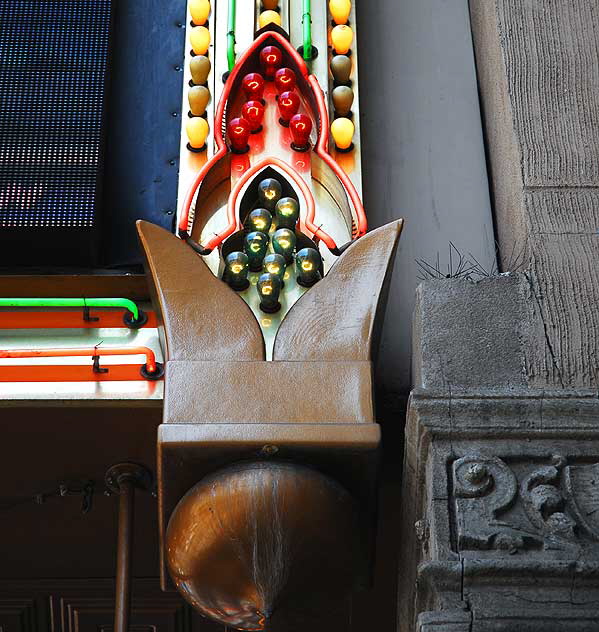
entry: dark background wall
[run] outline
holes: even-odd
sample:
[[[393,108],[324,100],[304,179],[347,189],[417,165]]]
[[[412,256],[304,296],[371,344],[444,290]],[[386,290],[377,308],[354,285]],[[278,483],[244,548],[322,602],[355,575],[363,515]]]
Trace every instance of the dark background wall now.
[[[108,106],[103,206],[104,210],[103,250],[105,267],[126,267],[140,262],[135,231],[135,220],[141,217],[170,229],[173,224],[176,208],[184,47],[186,11],[186,0],[170,0],[164,3],[153,0],[120,0],[114,3],[115,19],[112,53],[112,68]]]

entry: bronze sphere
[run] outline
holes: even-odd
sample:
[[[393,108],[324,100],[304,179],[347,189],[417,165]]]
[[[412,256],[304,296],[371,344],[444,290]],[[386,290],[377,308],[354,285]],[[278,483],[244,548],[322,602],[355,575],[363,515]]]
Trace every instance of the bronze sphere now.
[[[189,603],[205,615],[230,627],[242,630],[266,630],[275,620],[277,629],[290,616],[308,617],[350,592],[353,581],[358,536],[354,500],[338,483],[316,471],[300,465],[270,462],[251,462],[224,468],[199,482],[179,502],[169,521],[166,538],[166,555],[169,571],[176,586]]]

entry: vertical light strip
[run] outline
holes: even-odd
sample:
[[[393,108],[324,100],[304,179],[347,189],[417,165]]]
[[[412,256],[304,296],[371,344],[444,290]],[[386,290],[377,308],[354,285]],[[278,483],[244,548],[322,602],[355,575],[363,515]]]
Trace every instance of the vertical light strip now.
[[[211,64],[211,70],[208,77],[207,87],[212,95],[205,111],[210,130],[206,140],[207,148],[204,152],[198,153],[190,152],[187,148],[187,141],[186,124],[188,120],[189,105],[188,100],[188,92],[192,78],[190,73],[191,47],[189,38],[191,30],[191,15],[188,8],[185,17],[185,25],[186,31],[184,64],[182,69],[183,77],[180,156],[179,167],[179,178],[177,208],[177,226],[180,218],[181,208],[190,184],[194,176],[197,172],[214,153],[214,117],[217,100],[215,89],[218,80],[215,56],[216,10],[217,0],[211,0],[211,12],[208,19],[208,27],[211,37],[211,41],[207,56],[209,57]]]
[[[356,22],[356,4],[359,0],[352,0],[348,23],[353,30],[353,39],[350,58],[352,62],[351,81],[351,87],[354,93],[354,101],[352,107],[354,130],[353,144],[355,149],[349,154],[341,154],[332,149],[332,154],[351,180],[361,198],[362,195],[362,176],[360,122],[359,77],[358,60],[358,26]],[[330,79],[331,84],[329,88],[328,97],[329,110],[331,123],[333,119],[333,108],[330,94],[332,90],[332,76],[327,70],[327,75]],[[326,42],[330,42],[330,31],[332,30],[331,17],[327,10],[326,22],[328,29]],[[332,56],[329,50],[329,64]]]

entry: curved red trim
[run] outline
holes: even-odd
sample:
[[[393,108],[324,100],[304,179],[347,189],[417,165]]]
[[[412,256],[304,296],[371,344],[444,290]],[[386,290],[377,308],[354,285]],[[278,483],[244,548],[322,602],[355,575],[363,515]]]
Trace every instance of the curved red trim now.
[[[231,88],[235,79],[241,71],[244,64],[261,44],[269,38],[274,38],[291,55],[304,77],[308,80],[308,69],[304,60],[282,35],[273,31],[267,31],[258,37],[252,44],[239,58],[225,85],[219,101],[214,119],[214,137],[218,150],[196,175],[189,187],[183,203],[178,228],[180,232],[187,232],[189,223],[189,216],[192,203],[198,188],[205,176],[212,167],[214,163],[224,156],[228,150],[222,134],[222,124],[225,114],[225,107],[230,95]],[[211,242],[215,241],[214,237]]]
[[[316,97],[321,123],[321,129],[315,149],[316,154],[323,159],[333,170],[344,186],[349,195],[357,217],[357,236],[363,236],[367,231],[368,223],[361,199],[353,183],[349,177],[331,156],[328,151],[329,134],[328,113],[324,99],[324,95],[317,79],[313,74],[308,79]]]
[[[189,216],[192,203],[196,193],[202,181],[208,172],[213,166],[217,162],[227,154],[227,150],[226,146],[222,146],[212,157],[196,174],[186,193],[182,207],[181,216],[179,220],[178,229],[181,232],[187,232],[189,223]]]
[[[315,214],[316,210],[315,203],[311,190],[303,179],[293,168],[283,161],[275,157],[270,157],[262,160],[247,171],[244,175],[236,184],[228,200],[227,215],[229,219],[233,216],[233,228],[230,224],[226,230],[228,236],[234,232],[237,222],[235,210],[238,197],[243,187],[249,180],[266,167],[273,165],[279,168],[291,179],[292,179],[301,191],[306,203],[306,213],[305,224],[309,231],[323,241],[329,249],[336,248],[335,241],[324,231],[314,224]]]
[[[178,227],[180,232],[187,233],[191,206],[198,188],[204,178],[215,162],[222,158],[228,151],[222,132],[222,122],[225,116],[225,110],[232,86],[245,63],[259,46],[267,39],[274,38],[292,57],[313,91],[317,104],[320,127],[314,151],[334,172],[342,183],[349,196],[357,218],[357,236],[363,236],[367,231],[367,219],[360,197],[348,175],[344,172],[328,152],[329,134],[328,113],[321,88],[315,75],[309,75],[307,66],[301,57],[281,34],[272,31],[268,31],[259,36],[253,43],[240,57],[227,81],[217,107],[214,123],[214,136],[218,149],[214,156],[208,161],[196,175],[186,194]],[[307,228],[331,249],[336,248],[335,241],[324,231],[314,224],[315,208],[312,195],[305,183],[288,164],[274,158],[267,158],[251,169],[240,182],[246,182],[250,174],[255,173],[269,164],[276,164],[288,174],[302,190],[306,189],[309,193],[306,197],[308,210],[305,223]],[[227,208],[227,216],[228,224],[225,229],[210,239],[204,247],[211,250],[217,247],[234,232],[237,225],[237,219],[235,215],[235,199],[231,205],[231,196]],[[312,207],[308,201],[308,196],[312,201]]]

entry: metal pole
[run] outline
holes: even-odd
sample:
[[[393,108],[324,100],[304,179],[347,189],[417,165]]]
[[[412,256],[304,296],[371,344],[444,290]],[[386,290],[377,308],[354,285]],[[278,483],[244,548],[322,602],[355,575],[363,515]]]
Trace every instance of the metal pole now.
[[[135,489],[133,479],[123,476],[119,481],[119,509],[117,551],[116,587],[116,596],[114,626],[114,632],[128,632],[129,628],[131,593],[131,556],[134,516],[134,507]]]
[[[135,488],[151,489],[151,473],[142,466],[131,463],[121,463],[111,467],[106,474],[105,481],[108,488],[114,493],[119,495],[119,505],[116,570],[116,593],[114,623],[114,632],[129,632],[129,625],[131,605],[131,564],[134,522],[134,510]]]

